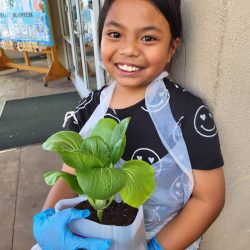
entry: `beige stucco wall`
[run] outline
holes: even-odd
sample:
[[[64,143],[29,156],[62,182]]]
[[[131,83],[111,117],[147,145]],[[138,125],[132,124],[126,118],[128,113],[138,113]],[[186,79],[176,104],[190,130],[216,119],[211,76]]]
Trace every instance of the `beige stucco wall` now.
[[[227,191],[226,196],[226,203],[222,213],[215,223],[210,228],[204,236],[201,246],[201,250],[250,250],[250,83],[250,1],[242,0],[207,1],[203,0],[182,0],[185,45],[180,56],[176,61],[173,68],[174,77],[188,89],[205,99],[207,104],[213,112],[219,132],[222,150],[225,163],[224,167]]]

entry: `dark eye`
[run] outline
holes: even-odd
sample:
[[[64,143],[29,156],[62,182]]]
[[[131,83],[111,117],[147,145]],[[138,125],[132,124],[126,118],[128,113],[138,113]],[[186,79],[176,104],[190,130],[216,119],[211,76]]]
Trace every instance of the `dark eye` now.
[[[110,32],[108,35],[113,38],[117,38],[116,39],[120,38],[120,34],[117,32]]]
[[[142,39],[142,40],[148,42],[153,41],[157,40],[156,39],[150,36],[144,36]]]

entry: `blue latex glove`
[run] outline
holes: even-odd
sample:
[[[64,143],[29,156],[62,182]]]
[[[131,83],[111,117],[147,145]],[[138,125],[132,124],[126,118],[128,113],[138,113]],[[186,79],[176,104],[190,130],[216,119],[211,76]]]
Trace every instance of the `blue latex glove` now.
[[[40,247],[44,250],[75,250],[84,248],[90,250],[107,250],[111,246],[112,242],[111,240],[106,240],[90,238],[85,238],[79,237],[75,235],[68,229],[67,225],[73,220],[87,217],[90,213],[89,210],[79,210],[72,208],[66,209],[56,213],[54,209],[48,208],[34,216],[33,221],[33,233],[36,240]]]
[[[164,250],[160,245],[156,238],[155,237],[151,240],[150,240],[149,244],[148,242],[147,250]]]

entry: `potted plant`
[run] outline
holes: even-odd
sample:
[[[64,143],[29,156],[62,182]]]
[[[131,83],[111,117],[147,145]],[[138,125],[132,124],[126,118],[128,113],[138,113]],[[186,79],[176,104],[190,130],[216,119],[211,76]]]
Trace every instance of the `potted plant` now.
[[[125,162],[121,160],[126,144],[126,138],[125,134],[130,118],[126,118],[119,123],[109,118],[102,118],[92,130],[87,138],[82,138],[81,134],[71,131],[61,131],[49,137],[43,145],[43,149],[58,152],[65,164],[75,169],[75,175],[60,171],[54,172],[49,172],[44,175],[45,182],[49,185],[53,185],[59,177],[62,177],[71,188],[73,192],[84,197],[59,202],[56,206],[57,209],[76,205],[80,201],[87,200],[92,207],[96,210],[96,214],[99,221],[95,222],[85,219],[75,221],[69,226],[73,233],[88,237],[97,237],[111,239],[113,240],[113,249],[145,249],[146,245],[142,210],[141,205],[149,198],[153,191],[155,185],[153,168],[147,162],[140,160],[130,160]],[[114,204],[118,204],[114,199],[118,193],[122,201],[119,206],[124,205],[128,209],[136,209],[137,216],[131,224],[126,226],[111,226],[101,224],[107,210]],[[121,165],[116,168],[115,165]],[[107,234],[109,231],[112,235]],[[93,232],[89,229],[93,228]]]

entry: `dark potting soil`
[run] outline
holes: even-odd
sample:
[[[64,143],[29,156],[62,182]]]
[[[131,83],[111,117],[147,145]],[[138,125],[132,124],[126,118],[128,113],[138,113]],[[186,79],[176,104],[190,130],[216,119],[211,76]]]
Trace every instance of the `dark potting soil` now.
[[[109,207],[104,210],[103,217],[101,224],[109,225],[122,226],[127,226],[133,223],[138,212],[138,209],[130,206],[122,202],[120,203],[113,201],[109,206]],[[95,209],[92,207],[88,201],[84,201],[75,206],[76,209],[81,209],[81,210],[85,209],[89,209],[91,214],[88,218],[90,220],[100,223]]]

